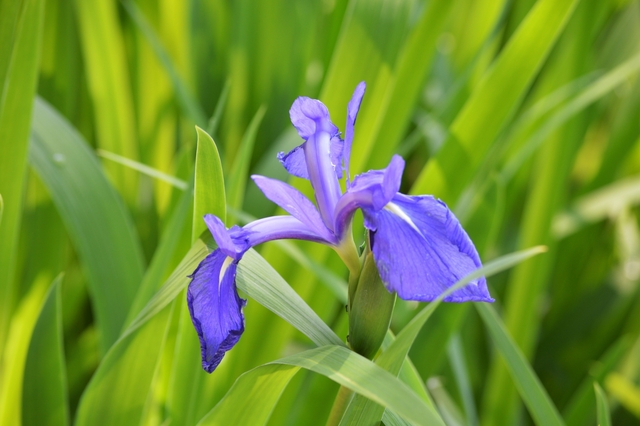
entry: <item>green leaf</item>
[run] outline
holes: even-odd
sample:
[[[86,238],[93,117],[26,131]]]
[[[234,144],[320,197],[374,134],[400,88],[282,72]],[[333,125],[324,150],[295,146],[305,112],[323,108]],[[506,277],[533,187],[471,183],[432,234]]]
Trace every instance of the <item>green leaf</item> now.
[[[503,256],[486,264],[481,268],[464,277],[448,289],[435,300],[422,309],[402,330],[395,339],[382,353],[376,360],[376,364],[392,374],[397,375],[412,345],[421,329],[444,298],[457,289],[482,276],[487,278],[522,262],[531,257],[546,251],[546,247],[534,247],[530,249]],[[351,402],[345,413],[341,425],[369,425],[381,420],[383,413],[383,408],[361,397],[355,396]]]
[[[640,388],[634,385],[634,383],[626,377],[621,374],[616,372],[612,372],[606,377],[604,385],[609,393],[610,394],[621,403],[620,404],[637,417],[640,418]]]
[[[122,201],[104,175],[96,158],[78,133],[45,101],[38,99],[35,105],[30,152],[30,162],[48,189],[76,248],[85,268],[93,307],[100,336],[100,347],[104,353],[119,336],[141,279],[143,270],[143,259],[139,241],[130,217],[124,207]]]
[[[9,320],[13,312],[17,290],[15,279],[16,264],[18,257],[17,243],[21,225],[23,192],[27,159],[29,132],[33,99],[36,89],[42,27],[44,12],[44,0],[14,0],[0,2],[0,63],[0,191],[6,204],[0,224],[0,291],[0,347],[4,345],[9,326]]]
[[[99,149],[96,153],[100,157],[105,158],[125,166],[151,177],[168,183],[177,188],[185,191],[188,187],[187,182],[144,164],[121,156],[104,150]]]
[[[627,354],[632,343],[631,335],[627,335],[620,338],[609,348],[605,354],[594,366],[590,371],[588,376],[584,378],[583,382],[567,404],[563,411],[563,416],[569,426],[577,426],[589,423],[592,419],[592,414],[590,410],[594,407],[593,385],[597,382],[603,382],[605,378],[620,362]]]
[[[266,107],[263,105],[258,110],[251,121],[244,135],[236,156],[233,166],[226,182],[226,192],[228,196],[227,202],[230,208],[237,210],[241,209],[244,197],[251,158],[254,147],[258,129],[266,111]],[[229,223],[233,222],[234,218],[231,214],[228,219]]]
[[[240,377],[229,392],[207,416],[201,420],[200,425],[245,424],[260,425],[267,421],[275,401],[270,397],[264,405],[262,399],[249,399],[245,396],[258,391],[256,387],[267,388],[274,393],[285,387],[290,378],[286,372],[295,366],[293,374],[301,367],[323,375],[344,386],[373,400],[377,403],[391,409],[397,414],[417,425],[444,425],[433,408],[429,406],[402,382],[370,361],[344,347],[328,345],[283,358],[250,371]],[[281,366],[277,371],[284,370],[285,372],[273,374],[275,364]],[[271,373],[275,383],[265,384],[265,380],[271,380]],[[228,404],[227,399],[234,402]]]
[[[75,424],[80,425],[112,424],[133,426],[139,424],[151,387],[153,376],[156,371],[159,357],[162,353],[172,309],[166,307],[136,332],[124,335],[109,349],[82,395],[76,415]]]
[[[2,217],[4,209],[4,204],[2,195],[0,193],[0,225],[2,222]]]
[[[345,346],[344,342],[332,331],[272,267],[254,250],[250,250],[243,257],[238,266],[236,281],[238,288],[262,305],[284,319],[312,340],[317,346],[328,345],[334,345]]]
[[[121,0],[121,3],[133,21],[149,43],[160,62],[169,76],[171,82],[179,104],[186,115],[199,126],[204,126],[207,121],[205,115],[197,101],[178,73],[170,57],[159,38],[139,8],[133,1],[127,0]]]
[[[24,371],[22,403],[22,421],[24,425],[64,425],[69,424],[66,371],[63,343],[63,336],[61,294],[60,288],[62,280],[61,275],[52,283],[32,334]]]
[[[219,218],[224,222],[226,219],[226,201],[223,172],[218,151],[215,143],[211,137],[202,129],[196,126],[197,136],[197,144],[194,189],[194,202],[193,217],[192,240],[194,243],[207,228],[203,220],[204,214],[213,214]]]
[[[519,348],[508,333],[493,307],[485,304],[474,304],[488,330],[497,349],[505,361],[516,387],[535,422],[541,425],[565,425],[563,420],[534,371]]]
[[[231,86],[231,81],[227,80],[217,102],[213,113],[208,122],[207,129],[207,133],[213,137],[217,135],[218,128],[223,111],[228,99]]]
[[[82,49],[89,91],[93,105],[96,127],[97,144],[99,148],[136,161],[139,157],[134,108],[128,69],[124,38],[118,17],[117,3],[107,0],[86,1],[78,0],[74,2]],[[115,186],[129,205],[135,205],[138,193],[136,173],[132,170],[113,164],[106,164],[106,170],[115,183]]]
[[[542,65],[577,4],[577,0],[540,0],[533,7],[474,91],[451,126],[449,136],[435,158],[431,160],[423,170],[412,188],[414,194],[434,194],[450,202],[455,202],[466,186],[475,174],[500,131],[519,105],[531,83]]]
[[[606,396],[604,392],[598,383],[594,383],[594,389],[596,397],[597,413],[597,419],[598,426],[611,426],[611,422],[609,406]]]

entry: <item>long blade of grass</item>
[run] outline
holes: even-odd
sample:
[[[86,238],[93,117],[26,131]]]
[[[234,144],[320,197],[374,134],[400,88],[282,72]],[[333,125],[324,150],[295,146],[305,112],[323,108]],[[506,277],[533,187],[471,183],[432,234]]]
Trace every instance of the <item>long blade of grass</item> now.
[[[636,417],[640,418],[640,387],[635,386],[634,383],[624,376],[616,372],[612,372],[606,377],[604,385],[608,392],[622,404],[629,412],[633,413]]]
[[[139,157],[131,87],[127,66],[125,46],[118,16],[117,3],[107,0],[100,0],[88,2],[80,0],[75,2],[76,18],[80,32],[80,38],[91,96],[95,112],[98,147],[136,161]],[[115,182],[115,186],[129,205],[135,205],[137,194],[137,176],[135,171],[111,163],[106,165],[106,169]]]
[[[477,87],[451,126],[449,136],[435,158],[431,160],[423,170],[412,188],[412,193],[418,194],[431,193],[450,202],[455,201],[474,175],[484,157],[508,119],[512,116],[546,58],[577,4],[576,0],[541,0],[536,3]]]
[[[182,180],[139,162],[121,156],[101,149],[97,149],[96,154],[101,157],[115,162],[144,174],[153,178],[166,182],[179,189],[184,190],[188,189],[188,183]]]
[[[376,364],[392,374],[397,375],[412,345],[421,329],[444,298],[449,294],[481,276],[489,277],[522,262],[531,257],[546,251],[546,247],[535,247],[530,249],[506,255],[487,264],[460,280],[438,297],[435,301],[430,303],[415,316],[408,325],[404,327],[393,342],[382,353],[376,360]],[[344,415],[341,425],[368,425],[379,421],[382,417],[384,409],[365,399],[356,396],[351,402]]]
[[[233,166],[226,182],[226,193],[229,194],[227,202],[232,209],[238,210],[242,208],[251,158],[253,151],[258,130],[266,111],[266,107],[263,105],[257,111],[251,121],[244,135],[235,158]],[[228,219],[229,223],[234,223],[235,219],[231,213]]]
[[[3,346],[9,329],[9,320],[13,311],[16,296],[15,271],[18,252],[17,247],[21,221],[24,182],[27,160],[29,133],[34,96],[36,88],[44,8],[44,0],[25,0],[23,1],[5,1],[0,4],[0,63],[0,130],[0,191],[6,204],[0,226],[0,296],[0,346]]]
[[[61,293],[62,276],[58,276],[50,288],[32,334],[26,361],[23,383],[22,410],[22,421],[24,425],[69,425],[69,411],[67,397],[66,365],[64,356]]]
[[[508,333],[493,307],[483,304],[475,304],[476,308],[487,328],[497,349],[504,359],[513,379],[514,383],[536,423],[542,425],[565,425],[563,420],[526,358]]]
[[[594,389],[596,397],[597,413],[597,422],[598,426],[611,426],[611,419],[609,405],[607,400],[606,395],[598,383],[594,383]]]
[[[118,338],[142,277],[143,262],[140,244],[131,220],[120,198],[103,174],[97,159],[77,132],[51,107],[44,101],[38,99],[35,106],[33,128],[30,150],[30,162],[47,187],[86,269],[88,284],[100,337],[100,345],[103,352]]]
[[[196,126],[197,136],[197,144],[194,189],[194,202],[192,232],[192,240],[194,243],[207,228],[203,218],[204,214],[213,214],[219,218],[224,222],[226,219],[226,201],[223,172],[219,154],[215,143],[211,137],[202,129]]]
[[[281,359],[255,369],[240,377],[224,399],[199,423],[200,425],[217,424],[265,424],[275,402],[270,399],[271,406],[257,406],[256,411],[262,415],[253,417],[252,409],[262,401],[248,400],[244,396],[256,391],[252,389],[258,385],[264,386],[263,382],[256,379],[264,375],[264,380],[269,379],[268,374],[274,370],[274,365],[280,365],[283,370],[304,368],[326,376],[336,382],[373,400],[377,403],[391,409],[397,414],[417,425],[444,425],[438,414],[403,383],[394,376],[370,361],[343,346],[324,346]],[[273,377],[284,387],[288,382],[286,372]],[[251,418],[251,423],[246,423],[247,418]]]
[[[135,2],[128,0],[121,0],[120,2],[153,49],[154,52],[165,69],[170,79],[179,104],[186,115],[198,126],[204,127],[207,123],[206,116],[196,99],[182,79],[176,69],[171,58],[157,35]]]

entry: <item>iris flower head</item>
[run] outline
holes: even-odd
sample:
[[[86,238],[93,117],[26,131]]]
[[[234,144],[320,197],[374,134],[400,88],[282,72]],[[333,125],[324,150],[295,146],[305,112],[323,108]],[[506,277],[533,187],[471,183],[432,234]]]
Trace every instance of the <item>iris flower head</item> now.
[[[291,120],[304,142],[288,153],[279,153],[278,159],[290,174],[310,181],[314,191],[316,204],[287,183],[257,175],[251,177],[265,196],[290,214],[259,219],[244,226],[227,229],[220,219],[212,215],[205,215],[205,221],[219,248],[207,256],[193,273],[187,296],[191,317],[200,339],[203,368],[210,373],[217,367],[226,352],[236,344],[244,330],[243,308],[247,302],[238,296],[235,281],[237,264],[248,249],[264,242],[279,239],[297,239],[317,242],[330,246],[339,254],[352,273],[358,273],[361,263],[352,236],[352,219],[357,208],[362,211],[370,247],[380,278],[388,290],[404,300],[432,301],[460,279],[481,266],[480,258],[472,242],[454,215],[443,202],[429,195],[409,196],[399,192],[405,161],[395,154],[385,169],[368,171],[350,179],[349,166],[356,119],[365,91],[365,83],[361,82],[356,88],[347,108],[347,120],[343,140],[338,129],[332,122],[327,107],[318,100],[305,97],[296,98],[290,110]],[[481,277],[445,297],[446,302],[491,301],[485,278]],[[339,180],[346,174],[346,193],[342,191]]]

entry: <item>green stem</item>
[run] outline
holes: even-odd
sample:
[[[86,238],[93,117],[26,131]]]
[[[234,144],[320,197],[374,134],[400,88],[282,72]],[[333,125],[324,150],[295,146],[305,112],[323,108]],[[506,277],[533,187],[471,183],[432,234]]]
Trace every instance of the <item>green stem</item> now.
[[[330,414],[328,420],[326,424],[328,426],[338,426],[347,408],[353,394],[353,391],[346,387],[341,386],[337,394]]]

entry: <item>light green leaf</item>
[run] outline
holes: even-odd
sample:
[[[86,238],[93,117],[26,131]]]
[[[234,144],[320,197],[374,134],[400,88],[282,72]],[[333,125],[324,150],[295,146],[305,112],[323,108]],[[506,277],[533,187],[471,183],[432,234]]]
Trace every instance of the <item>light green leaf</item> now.
[[[519,392],[536,423],[542,425],[564,425],[564,422],[543,386],[523,354],[506,330],[493,307],[486,304],[474,304],[488,330],[497,349],[505,361],[508,369]]]
[[[22,421],[24,425],[65,425],[69,424],[66,371],[63,343],[62,312],[60,287],[62,280],[61,275],[52,283],[32,334],[24,371],[22,403]]]
[[[634,383],[624,376],[616,372],[612,372],[606,377],[604,385],[609,393],[620,402],[620,404],[637,417],[640,418],[640,388],[634,385]]]
[[[33,127],[30,149],[30,162],[48,189],[85,267],[97,325],[100,332],[100,346],[104,353],[119,336],[136,292],[142,278],[143,260],[140,244],[130,217],[124,207],[122,201],[104,175],[96,158],[78,133],[45,101],[38,99],[35,105]]]
[[[267,262],[254,250],[250,250],[245,254],[238,267],[236,280],[238,288],[262,305],[284,319],[312,340],[317,346],[328,345],[334,345],[345,346],[344,342],[334,333]]]
[[[258,129],[266,111],[266,107],[263,105],[258,110],[251,121],[244,135],[236,156],[233,166],[226,182],[226,192],[228,195],[228,204],[230,208],[237,210],[241,209],[244,197],[251,158]],[[233,216],[229,214],[228,223],[234,222]]]
[[[98,149],[96,152],[98,156],[105,158],[137,171],[151,177],[168,183],[179,189],[184,190],[188,188],[187,182],[170,175],[139,162],[118,155],[104,150]]]
[[[117,3],[109,0],[82,1],[76,0],[74,3],[88,85],[93,105],[96,128],[97,143],[100,148],[136,161],[139,157],[133,99],[128,72],[124,38],[118,17]],[[115,183],[115,186],[129,205],[135,205],[138,192],[137,184],[138,180],[135,171],[113,164],[106,164],[106,170]]]
[[[109,349],[82,395],[76,414],[75,424],[80,426],[101,424],[112,425],[138,425],[141,419],[152,381],[165,340],[172,309],[166,307],[162,311],[147,322],[135,333],[128,333],[122,337]]]
[[[2,195],[0,193],[0,225],[2,222],[2,217],[4,209],[4,204]]]
[[[597,415],[597,422],[598,426],[611,426],[611,420],[609,406],[606,395],[598,383],[597,382],[593,384],[596,397]]]
[[[149,43],[169,77],[178,101],[185,114],[199,126],[204,126],[207,121],[205,115],[197,101],[177,71],[170,57],[159,38],[135,2],[128,0],[121,0],[121,3],[129,14],[135,24]]]
[[[194,202],[192,232],[192,240],[194,243],[207,228],[203,218],[204,214],[213,214],[219,218],[224,222],[226,219],[226,197],[225,193],[223,172],[218,151],[215,143],[211,137],[202,129],[196,126],[197,136],[197,144],[194,189]]]
[[[423,170],[412,188],[414,194],[434,194],[450,202],[455,202],[470,180],[475,174],[486,154],[502,128],[515,111],[546,58],[577,4],[577,0],[539,0],[533,7],[472,94],[450,128],[450,134],[435,158],[431,160]]]
[[[489,262],[481,268],[468,275],[449,288],[434,301],[430,303],[417,314],[402,330],[395,339],[382,353],[376,360],[376,364],[393,374],[397,375],[413,343],[419,332],[431,315],[446,296],[477,278],[483,276],[487,278],[526,260],[531,257],[546,251],[546,247],[533,247],[533,248],[510,254]],[[368,425],[381,420],[383,413],[383,408],[363,398],[355,396],[346,411],[341,425]]]
[[[231,81],[229,78],[225,83],[225,84],[218,100],[215,108],[213,113],[208,122],[207,129],[207,133],[213,137],[216,137],[221,117],[227,102],[229,96],[231,85]]]
[[[456,382],[462,402],[466,419],[465,425],[474,426],[478,425],[478,417],[473,395],[473,391],[464,355],[465,353],[462,341],[459,334],[454,334],[449,342],[447,349],[450,363]]]
[[[21,226],[23,192],[27,159],[29,132],[33,99],[36,89],[40,47],[44,9],[44,0],[14,0],[0,2],[0,74],[0,192],[3,196],[6,206],[3,219],[0,223],[0,290],[0,346],[4,346],[9,326],[9,321],[14,309],[18,283],[14,280],[18,255],[17,245]]]
[[[444,425],[433,408],[429,406],[402,382],[367,359],[341,346],[329,345],[310,350],[275,361],[250,371],[242,375],[226,396],[199,424],[204,425],[249,424],[256,425],[265,424],[274,405],[271,397],[267,404],[262,405],[260,399],[246,399],[246,395],[255,391],[256,386],[268,386],[263,383],[274,370],[274,365],[279,365],[286,372],[274,375],[275,383],[268,385],[270,390],[275,393],[284,388],[289,380],[286,371],[293,367],[296,372],[301,367],[323,375],[344,386],[373,400],[377,403],[391,409],[397,414],[417,425]],[[255,407],[258,414],[250,414]],[[233,401],[233,405],[226,402],[227,398]],[[262,376],[264,380],[257,380]]]

